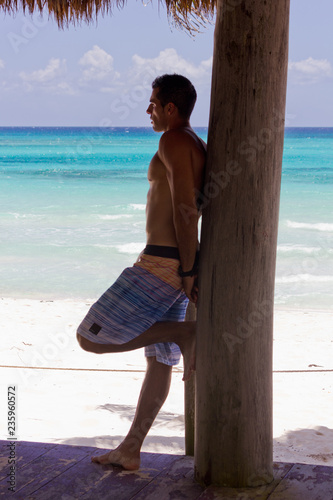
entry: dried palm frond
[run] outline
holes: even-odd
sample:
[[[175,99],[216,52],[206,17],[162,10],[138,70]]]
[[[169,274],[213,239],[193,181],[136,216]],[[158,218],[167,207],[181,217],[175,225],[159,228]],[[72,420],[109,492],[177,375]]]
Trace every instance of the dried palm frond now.
[[[28,11],[31,14],[36,11],[49,13],[53,16],[60,27],[68,26],[71,23],[75,24],[84,21],[89,23],[97,18],[99,14],[103,15],[111,12],[116,8],[122,8],[125,4],[127,0],[0,0],[0,10],[9,13],[13,13],[22,8],[24,12]],[[182,28],[192,33],[198,31],[200,26],[211,20],[214,13],[217,0],[157,0],[161,3],[166,5],[168,16],[178,28]]]
[[[200,27],[204,25],[212,19],[215,11],[217,0],[164,0],[165,6],[166,4],[168,14],[171,18],[177,27],[187,30],[191,33],[199,31]]]

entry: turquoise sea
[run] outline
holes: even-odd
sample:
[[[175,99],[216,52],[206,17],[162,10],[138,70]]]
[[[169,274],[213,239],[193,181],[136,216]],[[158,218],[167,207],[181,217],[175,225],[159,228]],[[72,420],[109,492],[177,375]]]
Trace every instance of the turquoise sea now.
[[[116,278],[125,266],[132,265],[145,243],[145,205],[148,186],[146,178],[148,164],[158,145],[159,136],[149,128],[0,128],[0,171],[1,191],[0,206],[1,228],[0,263],[1,274],[0,297],[51,299],[93,299],[100,295]],[[275,301],[277,306],[316,309],[333,308],[333,128],[287,128],[285,138],[279,229]],[[195,129],[204,140],[207,136],[207,128]]]

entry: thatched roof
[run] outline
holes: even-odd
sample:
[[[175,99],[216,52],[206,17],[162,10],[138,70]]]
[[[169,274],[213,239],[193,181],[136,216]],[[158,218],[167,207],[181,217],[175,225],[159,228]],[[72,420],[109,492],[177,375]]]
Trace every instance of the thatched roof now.
[[[24,12],[28,11],[31,14],[36,11],[52,15],[60,27],[66,26],[84,21],[88,23],[96,19],[100,15],[111,13],[114,8],[122,8],[127,0],[0,0],[0,9],[8,13],[12,13],[22,8]],[[178,27],[184,28],[192,32],[197,30],[197,28],[211,18],[214,12],[217,0],[157,0],[161,3],[166,5],[168,15],[171,21]]]

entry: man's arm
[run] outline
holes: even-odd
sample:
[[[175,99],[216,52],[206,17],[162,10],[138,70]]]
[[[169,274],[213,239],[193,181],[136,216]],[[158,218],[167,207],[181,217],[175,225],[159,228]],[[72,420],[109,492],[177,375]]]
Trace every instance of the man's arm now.
[[[192,270],[195,260],[198,243],[198,211],[196,206],[195,191],[195,183],[193,159],[193,147],[191,139],[187,134],[182,131],[172,130],[165,133],[161,138],[159,148],[159,156],[166,168],[166,173],[170,188],[173,207],[173,220],[176,234],[182,269],[186,272]],[[192,302],[197,300],[193,293],[193,287],[196,276],[183,278],[183,284],[185,292]]]

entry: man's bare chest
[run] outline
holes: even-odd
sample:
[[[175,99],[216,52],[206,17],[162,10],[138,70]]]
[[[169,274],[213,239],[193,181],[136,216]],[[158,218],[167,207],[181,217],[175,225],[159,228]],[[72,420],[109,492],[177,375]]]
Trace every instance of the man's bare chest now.
[[[159,181],[164,180],[166,180],[166,170],[165,166],[161,160],[160,159],[157,152],[156,152],[151,161],[149,165],[148,172],[148,178],[149,182]]]

